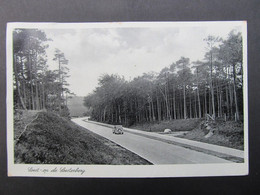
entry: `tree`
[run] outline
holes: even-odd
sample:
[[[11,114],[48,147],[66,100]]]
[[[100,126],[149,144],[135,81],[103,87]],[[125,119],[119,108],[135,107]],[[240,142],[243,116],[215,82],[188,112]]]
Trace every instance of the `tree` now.
[[[237,72],[240,72],[241,76],[241,78],[243,78],[243,74],[242,69],[243,71],[242,62],[242,38],[241,33],[236,33],[232,30],[229,35],[227,41],[226,39],[220,47],[220,53],[218,57],[222,60],[222,62],[227,64],[227,66],[231,66],[232,67],[233,83],[233,90],[235,103],[235,107],[236,113],[235,118],[236,120],[240,120],[240,116],[238,104],[237,92],[237,88],[240,88],[241,92],[242,90],[242,86],[243,84],[242,79],[238,83]],[[241,105],[242,103],[244,101],[241,101]]]
[[[85,98],[85,105],[92,110],[91,117],[95,120],[112,123],[113,124],[120,123],[127,126],[135,123],[152,122],[164,120],[169,120],[207,117],[207,114],[212,115],[213,119],[217,117],[223,117],[223,113],[229,110],[231,116],[233,103],[236,111],[235,119],[239,119],[239,108],[243,107],[242,86],[242,41],[238,34],[231,33],[227,40],[222,41],[221,38],[210,36],[205,40],[208,45],[204,60],[190,63],[189,58],[182,57],[177,61],[168,66],[163,68],[159,73],[150,72],[134,78],[130,81],[126,81],[118,75],[102,75],[99,80],[99,84],[93,93]],[[189,69],[192,63],[193,70]]]
[[[202,66],[204,65],[203,62],[199,61],[197,61],[193,63],[195,65],[191,68],[195,68],[196,82],[196,87],[198,102],[199,114],[199,118],[203,117],[202,116],[201,106],[200,97],[200,89],[199,85],[201,78],[199,75],[200,73],[199,74],[201,67]]]
[[[67,76],[68,77],[67,73],[69,69],[65,66],[68,65],[68,61],[65,57],[64,53],[63,53],[58,49],[56,49],[55,52],[53,60],[58,62],[58,79],[59,85],[58,89],[59,95],[58,93],[59,101],[59,111],[61,114],[61,110],[62,104],[64,105],[64,94],[65,88],[64,90],[64,85],[67,85],[66,80]],[[65,90],[68,91],[68,89]]]
[[[68,71],[64,65],[68,63],[63,54],[58,50],[56,50],[55,56],[58,60],[60,64],[58,72],[54,71],[48,70],[46,51],[48,47],[47,41],[49,40],[44,32],[38,29],[15,29],[13,32],[13,59],[14,81],[14,100],[15,108],[33,110],[48,109],[54,111],[56,110],[56,106],[61,103],[61,93],[64,98],[63,92],[69,93],[69,90],[65,87],[67,86],[66,79],[69,76]],[[62,113],[64,115],[68,115],[68,110],[63,102],[63,105],[60,105],[58,111],[65,110]]]
[[[48,46],[46,43],[47,39],[44,32],[37,29],[15,29],[13,32],[13,60],[15,84],[15,92],[17,91],[19,97],[20,103],[18,101],[16,106],[20,107],[20,104],[23,109],[41,109],[40,102],[41,87],[40,86],[40,79],[46,67],[46,60],[45,50]]]
[[[208,37],[203,40],[206,41],[207,45],[207,49],[208,51],[205,55],[205,59],[208,60],[210,69],[210,89],[211,93],[212,103],[213,119],[215,119],[216,114],[215,113],[215,108],[214,91],[212,78],[213,70],[213,65],[215,58],[214,52],[216,48],[216,44],[223,40],[222,39],[218,37],[216,37],[209,35]]]
[[[166,113],[166,119],[169,120],[171,119],[169,98],[169,68],[165,67],[166,68],[163,68],[158,76],[159,81],[158,86],[158,88],[161,93],[162,94],[165,101]],[[162,85],[164,85],[164,89],[162,89]]]
[[[181,57],[181,59],[176,62],[176,67],[180,69],[178,72],[179,80],[181,84],[182,82],[183,88],[183,114],[185,120],[187,118],[187,114],[186,97],[186,86],[189,81],[190,75],[191,77],[191,72],[188,66],[189,66],[190,61],[189,58]]]

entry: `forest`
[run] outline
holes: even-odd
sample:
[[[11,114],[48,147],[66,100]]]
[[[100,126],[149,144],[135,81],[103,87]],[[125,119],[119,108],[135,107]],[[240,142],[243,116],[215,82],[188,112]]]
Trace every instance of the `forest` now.
[[[99,83],[94,92],[84,98],[84,104],[89,110],[89,114],[93,120],[114,124],[122,124],[126,126],[144,122],[159,122],[163,120],[169,120],[195,118],[210,118],[214,120],[219,117],[225,120],[243,121],[243,72],[242,37],[241,32],[231,31],[226,39],[219,37],[210,36],[204,38],[205,46],[204,60],[192,62],[188,57],[183,57],[164,68],[159,72],[149,72],[145,73],[141,76],[128,80],[117,74],[104,74],[99,77]],[[53,53],[52,60],[57,64],[57,69],[55,70],[49,68],[46,52],[49,40],[44,32],[38,29],[15,29],[13,32],[13,73],[14,108],[26,110],[50,110],[62,116],[69,116],[69,111],[67,105],[68,98],[73,94],[68,88],[67,78],[69,77],[68,61],[63,52],[58,49]]]
[[[146,122],[159,122],[163,120],[169,120],[195,118],[210,118],[213,120],[220,118],[226,120],[243,121],[243,72],[242,37],[241,32],[231,31],[226,39],[209,35],[204,40],[205,46],[205,52],[204,59],[200,61],[191,62],[188,57],[183,57],[164,68],[159,72],[149,72],[128,81],[122,76],[115,74],[104,74],[99,77],[99,83],[94,92],[84,98],[84,105],[90,109],[89,114],[93,120],[114,124],[121,124],[126,126]]]
[[[13,32],[13,73],[14,83],[13,81],[14,89],[14,109],[33,110],[50,110],[62,116],[69,116],[69,112],[67,106],[67,100],[72,94],[68,88],[68,84],[66,80],[69,76],[68,61],[63,52],[58,49],[57,48],[53,54],[53,59],[57,64],[57,70],[51,70],[48,65],[48,58],[46,54],[46,50],[48,47],[48,42],[53,40],[48,39],[43,31],[36,29],[15,29]]]

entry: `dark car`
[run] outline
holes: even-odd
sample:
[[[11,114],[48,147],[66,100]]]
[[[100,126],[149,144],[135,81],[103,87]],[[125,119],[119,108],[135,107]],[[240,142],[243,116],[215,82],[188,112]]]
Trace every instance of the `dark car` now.
[[[114,125],[113,130],[113,134],[123,134],[124,132],[123,133],[123,129],[122,125]]]

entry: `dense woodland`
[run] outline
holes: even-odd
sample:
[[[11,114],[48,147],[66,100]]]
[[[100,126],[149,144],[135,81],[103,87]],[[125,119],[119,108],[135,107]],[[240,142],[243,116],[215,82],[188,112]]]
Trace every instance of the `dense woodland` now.
[[[205,55],[202,61],[191,62],[188,57],[181,57],[179,60],[164,68],[159,73],[153,72],[145,73],[141,76],[135,78],[130,81],[126,81],[124,77],[114,74],[110,75],[106,74],[99,77],[99,85],[92,94],[85,97],[84,101],[84,105],[90,109],[90,114],[93,120],[117,124],[122,124],[128,126],[136,123],[149,122],[158,122],[162,120],[169,120],[193,118],[201,118],[208,117],[212,119],[221,118],[225,120],[243,121],[243,81],[242,36],[240,32],[231,31],[227,39],[223,39],[219,37],[209,36],[204,39],[205,45]]]
[[[84,105],[90,109],[90,115],[94,120],[116,124],[123,124],[127,126],[137,123],[146,122],[157,122],[163,120],[167,120],[210,117],[214,120],[220,118],[239,121],[243,120],[243,84],[242,39],[241,33],[232,31],[226,40],[219,37],[209,36],[204,39],[205,45],[205,55],[202,61],[191,62],[188,57],[182,57],[178,60],[167,67],[163,68],[159,73],[153,72],[146,73],[129,81],[125,80],[124,77],[114,74],[110,75],[106,74],[99,77],[99,85],[92,94],[85,97]],[[57,64],[58,69],[54,70],[49,69],[46,53],[50,39],[48,39],[43,31],[36,29],[15,29],[13,32],[13,43],[14,105],[16,109],[35,110],[47,109],[64,116],[68,116],[67,100],[72,94],[68,88],[68,84],[66,80],[69,76],[68,61],[65,57],[64,53],[57,48],[53,54],[53,59]]]
[[[46,49],[48,48],[48,41],[51,41],[42,30],[35,29],[15,29],[13,32],[13,62],[14,84],[14,105],[15,109],[34,110],[40,110],[45,109],[53,111],[63,116],[68,116],[69,114],[66,103],[68,97],[72,94],[67,87],[68,85],[65,79],[69,76],[68,73],[69,69],[67,67],[68,61],[65,57],[64,53],[57,49],[53,55],[53,59],[57,64],[57,70],[50,70],[47,63]]]

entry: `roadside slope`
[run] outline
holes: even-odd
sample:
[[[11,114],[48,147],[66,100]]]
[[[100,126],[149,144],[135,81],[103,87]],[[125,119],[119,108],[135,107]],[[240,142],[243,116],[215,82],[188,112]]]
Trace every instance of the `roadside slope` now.
[[[241,150],[244,150],[244,130],[243,123],[239,122],[231,121],[224,121],[221,119],[216,119],[216,121],[210,121],[208,122],[202,119],[176,119],[178,120],[164,121],[153,123],[143,123],[136,125],[130,126],[129,128],[143,131],[160,133],[161,134],[166,134],[170,136],[174,136],[191,140],[203,142],[216,145],[228,147]],[[166,129],[170,129],[171,131],[166,133],[163,131]],[[207,126],[204,125],[207,124]]]
[[[104,138],[84,129],[83,129],[70,121],[59,117],[53,113],[39,112],[37,119],[32,122],[27,128],[25,132],[21,135],[19,140],[15,140],[15,163],[24,163],[28,164],[32,163],[37,164],[118,164],[152,164],[135,154],[123,148]],[[15,123],[15,131],[18,131],[17,127]]]
[[[183,138],[191,140],[203,142],[216,145],[228,147],[240,150],[244,150],[244,132],[243,123],[241,123],[233,121],[218,121],[216,120],[215,124],[210,124],[210,129],[208,129],[204,127],[199,126],[188,132],[182,135],[178,135],[177,137]]]

